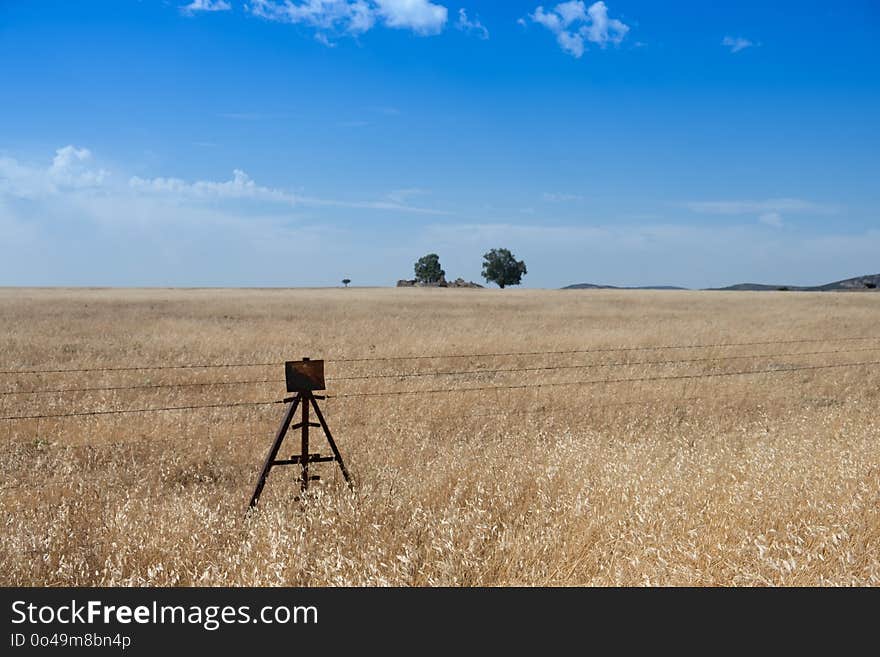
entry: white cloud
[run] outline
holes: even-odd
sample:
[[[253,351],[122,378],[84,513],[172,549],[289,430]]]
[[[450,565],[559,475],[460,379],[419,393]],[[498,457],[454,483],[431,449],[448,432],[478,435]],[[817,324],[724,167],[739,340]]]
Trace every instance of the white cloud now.
[[[585,51],[584,42],[583,38],[580,34],[564,31],[557,34],[557,40],[562,50],[570,54],[576,58],[580,58]]]
[[[57,150],[48,172],[49,177],[56,183],[63,186],[78,187],[94,187],[102,184],[107,174],[103,169],[95,170],[87,168],[87,164],[92,158],[91,152],[85,148],[79,148],[69,145]]]
[[[231,10],[231,5],[224,0],[193,0],[190,4],[180,7],[181,12],[191,15],[196,12],[210,12],[227,11]]]
[[[578,21],[586,21],[587,17],[586,8],[584,2],[577,0],[573,0],[557,4],[554,11],[562,18],[563,26],[567,27],[572,23]]]
[[[459,18],[456,27],[460,30],[470,34],[474,34],[479,38],[483,40],[489,39],[489,30],[484,26],[483,26],[478,17],[472,20],[468,18],[465,8],[461,8],[459,11]]]
[[[587,42],[596,44],[603,48],[610,44],[616,45],[622,42],[630,28],[620,20],[608,17],[608,8],[603,1],[595,2],[588,7],[582,0],[571,0],[558,4],[548,11],[539,5],[530,16],[532,21],[546,28],[554,34],[561,49],[579,59],[585,51]]]
[[[331,36],[343,34],[356,36],[371,30],[378,22],[393,29],[406,29],[423,36],[438,34],[444,29],[449,12],[446,7],[426,0],[302,0],[298,3],[291,0],[251,0],[244,8],[253,15],[272,21],[306,25],[317,30],[316,39],[327,45],[332,45]]]
[[[378,6],[378,12],[384,19],[387,27],[410,29],[421,35],[431,35],[441,33],[447,21],[448,11],[446,7],[426,0],[374,0]]]
[[[231,181],[198,181],[190,183],[178,178],[167,178],[161,177],[146,179],[135,176],[129,179],[129,187],[137,192],[163,195],[180,199],[251,199],[295,204],[298,200],[294,195],[277,189],[257,185],[243,170],[235,169]]]
[[[283,2],[272,0],[251,0],[244,8],[254,15],[272,21],[296,24],[301,23],[320,30],[347,33],[356,35],[370,30],[375,22],[374,8],[364,0],[306,0],[297,3],[289,1]]]
[[[618,44],[622,41],[629,29],[621,20],[608,18],[608,11],[606,5],[602,1],[593,3],[589,8],[588,13],[591,20],[586,27],[586,35],[589,41],[596,43],[604,47],[609,43]]]
[[[66,189],[90,189],[102,186],[109,174],[104,168],[91,168],[92,154],[88,149],[69,145],[57,149],[51,163],[45,167],[23,164],[10,157],[0,157],[0,194],[21,198],[35,198],[40,196],[56,194]]]
[[[534,22],[542,25],[551,31],[557,33],[563,29],[562,17],[556,13],[552,12],[549,13],[545,12],[542,6],[538,6],[533,14],[530,16]]]
[[[747,48],[756,46],[757,44],[746,38],[738,37],[725,36],[722,41],[722,45],[729,48],[731,53],[737,53]]]
[[[375,18],[366,2],[358,0],[351,3],[351,17],[349,21],[350,25],[350,30],[356,33],[366,32],[372,28],[375,22]]]

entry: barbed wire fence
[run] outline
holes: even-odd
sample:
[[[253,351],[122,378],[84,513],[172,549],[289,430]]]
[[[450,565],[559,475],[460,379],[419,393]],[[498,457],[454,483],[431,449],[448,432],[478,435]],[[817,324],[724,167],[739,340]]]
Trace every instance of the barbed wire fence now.
[[[729,362],[789,359],[852,354],[880,353],[880,336],[860,336],[829,339],[798,338],[778,340],[661,345],[599,346],[576,349],[536,350],[472,353],[338,357],[325,360],[334,364],[382,364],[381,371],[330,376],[327,381],[351,385],[374,380],[390,381],[392,385],[413,380],[456,379],[447,385],[424,388],[345,390],[327,395],[327,399],[343,404],[363,398],[474,393],[567,387],[583,388],[629,384],[761,376],[776,376],[799,372],[812,372],[877,367],[880,359],[851,359],[846,362],[786,364],[763,363],[731,370],[618,376],[560,381],[534,381],[512,384],[497,379],[511,374],[556,373],[598,369],[617,370],[636,367],[685,366],[714,363],[722,367]],[[162,390],[222,390],[284,384],[284,378],[240,378],[225,380],[120,383],[112,385],[93,385],[43,388],[31,386],[25,389],[9,388],[9,380],[32,379],[47,375],[126,375],[145,372],[260,368],[282,366],[283,360],[260,360],[224,363],[186,363],[57,368],[7,368],[0,371],[7,388],[0,391],[0,399],[37,398],[103,392],[132,391],[139,393]],[[0,422],[5,423],[82,417],[267,407],[284,403],[284,399],[241,400],[237,398],[219,402],[119,408],[76,408],[63,412],[39,412],[9,409],[0,411]],[[836,343],[851,344],[877,342],[876,346],[765,353],[730,354],[692,357],[581,363],[569,360],[578,355],[674,351]],[[390,363],[420,362],[467,359],[473,362],[462,368],[387,371]],[[546,359],[538,364],[476,367],[474,361],[541,357]],[[603,404],[607,406],[658,403],[663,400],[636,400]],[[569,357],[568,361],[560,363],[545,362],[551,357]],[[498,411],[500,415],[539,411],[508,410]],[[494,413],[470,414],[474,417],[490,417]],[[687,401],[698,401],[701,397],[688,397]],[[496,380],[484,384],[486,377]]]

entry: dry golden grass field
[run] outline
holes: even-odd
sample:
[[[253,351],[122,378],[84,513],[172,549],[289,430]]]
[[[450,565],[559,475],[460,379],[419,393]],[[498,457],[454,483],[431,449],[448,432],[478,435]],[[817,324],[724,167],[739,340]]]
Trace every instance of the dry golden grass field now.
[[[0,289],[0,368],[7,371],[214,363],[278,362],[270,367],[1,374],[0,415],[50,415],[100,409],[135,409],[273,400],[284,396],[282,360],[327,358],[328,394],[497,387],[502,389],[328,399],[320,403],[357,485],[350,494],[331,464],[313,465],[325,478],[302,503],[295,501],[294,468],[273,469],[256,515],[243,512],[284,407],[272,405],[0,421],[0,585],[878,585],[880,569],[880,294],[391,289],[285,290],[74,290]],[[384,361],[339,361],[343,358],[570,350],[580,353]],[[255,380],[269,383],[17,394],[26,391]],[[616,347],[738,344],[738,346],[612,351]],[[868,365],[767,373],[772,370],[861,362]],[[409,377],[388,374],[464,371],[472,373]],[[757,370],[765,373],[681,377]],[[291,438],[282,455],[298,448]]]

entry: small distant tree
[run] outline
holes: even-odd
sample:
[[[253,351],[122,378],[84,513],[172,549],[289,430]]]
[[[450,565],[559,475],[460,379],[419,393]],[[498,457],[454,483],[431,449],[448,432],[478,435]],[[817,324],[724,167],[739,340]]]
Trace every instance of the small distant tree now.
[[[526,264],[522,261],[517,261],[508,249],[500,248],[491,250],[484,255],[482,275],[487,282],[494,282],[502,289],[510,285],[520,285],[522,276],[527,274]]]
[[[425,283],[436,283],[446,274],[440,265],[439,256],[433,252],[420,258],[414,265],[415,278],[418,282]]]
[[[346,278],[341,281],[344,285],[346,288],[351,282],[351,280],[347,278]]]

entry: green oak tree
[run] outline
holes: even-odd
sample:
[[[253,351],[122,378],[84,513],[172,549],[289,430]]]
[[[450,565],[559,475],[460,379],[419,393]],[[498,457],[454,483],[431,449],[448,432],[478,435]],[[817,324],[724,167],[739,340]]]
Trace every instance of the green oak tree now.
[[[487,282],[494,282],[502,289],[510,285],[519,285],[523,275],[527,274],[526,264],[522,261],[517,261],[509,249],[498,248],[491,250],[484,255],[482,275]]]
[[[418,282],[425,283],[436,283],[446,274],[440,265],[439,256],[433,252],[420,258],[414,265],[415,277]]]

